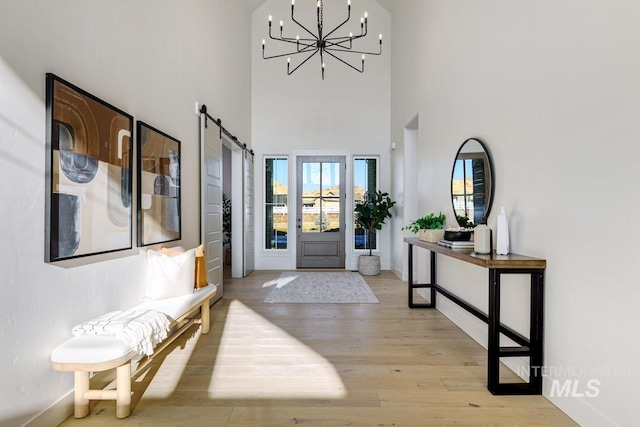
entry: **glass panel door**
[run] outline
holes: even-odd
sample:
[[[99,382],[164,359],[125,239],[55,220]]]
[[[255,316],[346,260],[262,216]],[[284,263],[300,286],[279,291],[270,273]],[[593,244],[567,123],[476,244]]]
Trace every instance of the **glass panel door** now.
[[[344,268],[345,263],[344,224],[344,198],[345,162],[344,157],[298,157],[297,169],[298,184],[297,193],[297,268]]]

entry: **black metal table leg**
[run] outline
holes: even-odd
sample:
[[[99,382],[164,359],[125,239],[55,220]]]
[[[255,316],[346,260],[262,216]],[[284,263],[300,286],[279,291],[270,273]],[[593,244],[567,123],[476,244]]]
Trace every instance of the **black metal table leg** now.
[[[544,298],[544,271],[539,271],[531,274],[530,320],[530,377],[529,381],[532,394],[542,394],[542,380],[543,350],[544,312],[543,308]]]
[[[487,381],[489,391],[494,394],[497,392],[499,383],[499,366],[500,360],[499,356],[500,348],[500,276],[496,269],[489,269],[489,281],[488,318],[488,358]]]
[[[431,266],[431,282],[427,284],[414,283],[413,274],[413,245],[409,243],[408,248],[408,308],[435,308],[436,294],[437,289],[436,288],[436,252],[430,252]],[[431,301],[428,303],[415,303],[413,294],[414,290],[420,288],[431,288],[430,293]]]
[[[431,286],[430,293],[430,306],[434,308],[436,307],[436,303],[437,279],[437,269],[436,252],[431,251],[430,254],[430,282]]]
[[[408,304],[409,308],[413,308],[413,245],[409,243],[408,246]]]

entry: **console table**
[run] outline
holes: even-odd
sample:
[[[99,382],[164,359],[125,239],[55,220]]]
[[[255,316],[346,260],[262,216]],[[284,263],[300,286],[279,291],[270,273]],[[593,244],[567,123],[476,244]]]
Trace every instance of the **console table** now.
[[[477,254],[471,250],[452,249],[433,243],[422,241],[417,238],[405,238],[408,248],[408,307],[413,308],[436,308],[436,294],[439,293],[488,324],[488,355],[487,388],[493,395],[521,395],[542,393],[544,286],[544,276],[546,265],[546,260],[515,254],[501,255],[494,253],[485,255]],[[439,285],[437,278],[436,253],[488,269],[488,314],[486,314]],[[500,322],[500,282],[502,274],[523,274],[530,275],[530,333],[528,339]],[[529,383],[500,383],[499,372],[500,357],[522,357],[530,357]],[[413,246],[430,251],[430,283],[426,284],[413,283]],[[414,290],[419,288],[430,288],[430,303],[414,303]],[[517,347],[500,347],[500,333],[517,343]]]

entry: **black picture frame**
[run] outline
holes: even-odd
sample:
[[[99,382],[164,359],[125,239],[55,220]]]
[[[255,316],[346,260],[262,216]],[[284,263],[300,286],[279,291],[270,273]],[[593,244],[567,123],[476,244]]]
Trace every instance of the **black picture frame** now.
[[[146,246],[180,240],[181,236],[181,142],[165,133],[141,121],[137,121],[137,224],[138,246]]]
[[[45,263],[123,250],[132,249],[132,181],[133,149],[132,145],[133,117],[120,109],[53,74],[46,73],[46,146],[47,150],[45,172],[46,189],[45,218]]]

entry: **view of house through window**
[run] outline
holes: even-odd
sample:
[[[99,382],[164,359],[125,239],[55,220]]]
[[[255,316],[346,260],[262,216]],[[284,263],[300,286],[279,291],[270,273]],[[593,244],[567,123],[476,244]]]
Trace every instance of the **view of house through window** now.
[[[486,155],[482,153],[460,153],[455,163],[452,179],[452,196],[455,213],[457,217],[465,217],[477,225],[487,218],[483,218],[483,214],[487,196],[485,182],[488,182],[487,172],[485,166],[487,164]]]
[[[265,158],[265,249],[287,249],[288,209],[287,203],[288,193],[288,158]]]
[[[288,225],[288,159],[281,157],[266,157],[265,162],[265,249],[287,249],[288,239],[287,235]],[[338,226],[334,217],[336,213],[332,205],[336,203],[334,194],[330,191],[316,194],[308,188],[304,198],[305,217],[304,226],[306,232],[317,232],[329,231]],[[378,183],[377,169],[378,159],[372,158],[358,157],[354,159],[353,178],[354,185],[353,194],[354,203],[365,200],[367,194],[376,192]],[[365,230],[355,227],[354,232],[354,249],[377,249],[377,239],[375,235],[369,240]],[[330,182],[336,173],[330,169],[335,166],[330,163],[319,165],[318,176],[326,176],[325,183]],[[304,173],[309,174],[313,171],[309,170]],[[309,164],[310,169],[315,164]]]
[[[302,201],[303,205],[302,229],[303,233],[317,233],[337,231],[340,227],[340,163],[332,162],[304,162],[302,171],[303,189]]]
[[[354,207],[357,202],[365,200],[368,194],[377,192],[377,158],[354,158],[354,191],[353,195],[354,203]],[[370,243],[365,229],[355,227],[354,232],[354,245],[355,249],[377,249],[377,237],[374,233]]]

